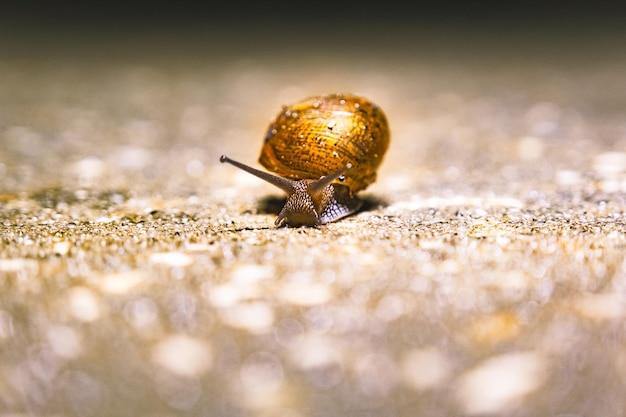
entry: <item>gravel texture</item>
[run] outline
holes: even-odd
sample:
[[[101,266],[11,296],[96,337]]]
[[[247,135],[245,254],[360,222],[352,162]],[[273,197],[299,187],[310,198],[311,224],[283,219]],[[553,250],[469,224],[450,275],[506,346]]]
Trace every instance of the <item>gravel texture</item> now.
[[[543,43],[533,38],[431,38],[418,33],[412,39],[391,38],[373,51],[321,48],[311,51],[252,47],[236,52],[237,41],[220,50],[214,40],[138,40],[26,50],[7,42],[0,72],[0,416],[327,416],[622,416],[626,411],[626,326],[626,97],[624,41],[614,37],[558,39]],[[284,196],[271,186],[218,160],[222,153],[255,166],[267,125],[282,106],[313,94],[350,91],[371,98],[386,111],[392,130],[391,145],[376,182],[362,194],[366,207],[354,216],[317,228],[275,228],[273,223]]]

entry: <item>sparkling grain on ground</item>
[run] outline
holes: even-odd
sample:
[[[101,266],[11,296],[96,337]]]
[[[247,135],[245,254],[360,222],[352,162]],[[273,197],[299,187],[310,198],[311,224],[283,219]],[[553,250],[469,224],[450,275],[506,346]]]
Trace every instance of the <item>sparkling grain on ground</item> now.
[[[10,55],[0,58],[0,417],[9,416],[347,416],[623,416],[626,412],[625,296],[626,292],[626,106],[624,45],[607,46],[522,43],[512,56],[507,44],[475,38],[476,55],[464,53],[453,40],[407,54],[389,50],[383,60],[355,52],[348,60],[321,53],[314,58],[295,53],[285,59],[252,50],[242,57],[209,53],[188,38],[175,49],[148,42],[128,56],[89,46],[83,60],[35,51],[30,56]],[[339,222],[316,228],[274,228],[281,192],[217,160],[226,153],[255,166],[268,122],[283,105],[309,95],[335,91],[358,92],[379,103],[389,116],[393,139],[376,183],[363,193],[366,209]],[[595,61],[579,63],[588,52]]]

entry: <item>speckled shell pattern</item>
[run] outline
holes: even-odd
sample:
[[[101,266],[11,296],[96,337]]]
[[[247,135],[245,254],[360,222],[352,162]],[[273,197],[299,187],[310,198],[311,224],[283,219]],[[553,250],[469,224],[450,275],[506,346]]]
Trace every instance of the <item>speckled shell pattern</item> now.
[[[311,97],[293,105],[283,108],[269,127],[261,153],[259,161],[265,168],[281,176],[293,179],[316,179],[344,168],[348,162],[354,166],[345,176],[344,181],[338,183],[346,185],[353,194],[364,189],[375,181],[378,168],[389,145],[389,129],[386,116],[380,108],[366,99],[358,96],[345,94],[332,94],[321,96]]]

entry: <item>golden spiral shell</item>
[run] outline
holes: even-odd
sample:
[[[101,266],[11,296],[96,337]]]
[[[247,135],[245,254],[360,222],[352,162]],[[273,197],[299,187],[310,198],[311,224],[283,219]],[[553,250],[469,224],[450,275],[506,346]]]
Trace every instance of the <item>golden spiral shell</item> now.
[[[272,122],[267,132],[259,161],[267,169],[281,176],[294,179],[316,179],[344,168],[348,163],[352,164],[352,168],[341,183],[349,188],[352,194],[362,190],[375,181],[378,168],[389,145],[390,136],[387,119],[382,109],[363,97],[349,94],[330,94],[311,97],[283,109]]]

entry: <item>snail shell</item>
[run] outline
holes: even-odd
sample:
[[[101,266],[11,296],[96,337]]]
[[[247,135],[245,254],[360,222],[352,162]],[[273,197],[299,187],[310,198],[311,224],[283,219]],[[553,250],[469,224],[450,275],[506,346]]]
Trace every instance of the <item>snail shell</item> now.
[[[389,129],[386,116],[380,108],[365,98],[349,94],[331,94],[311,97],[282,109],[269,126],[260,155],[259,162],[267,169],[276,173],[278,177],[237,162],[225,156],[220,157],[220,162],[228,162],[279,187],[287,192],[288,198],[276,221],[276,225],[286,224],[290,226],[306,225],[311,226],[332,222],[353,213],[361,207],[361,201],[355,195],[375,181],[378,168],[382,161],[389,144]]]

